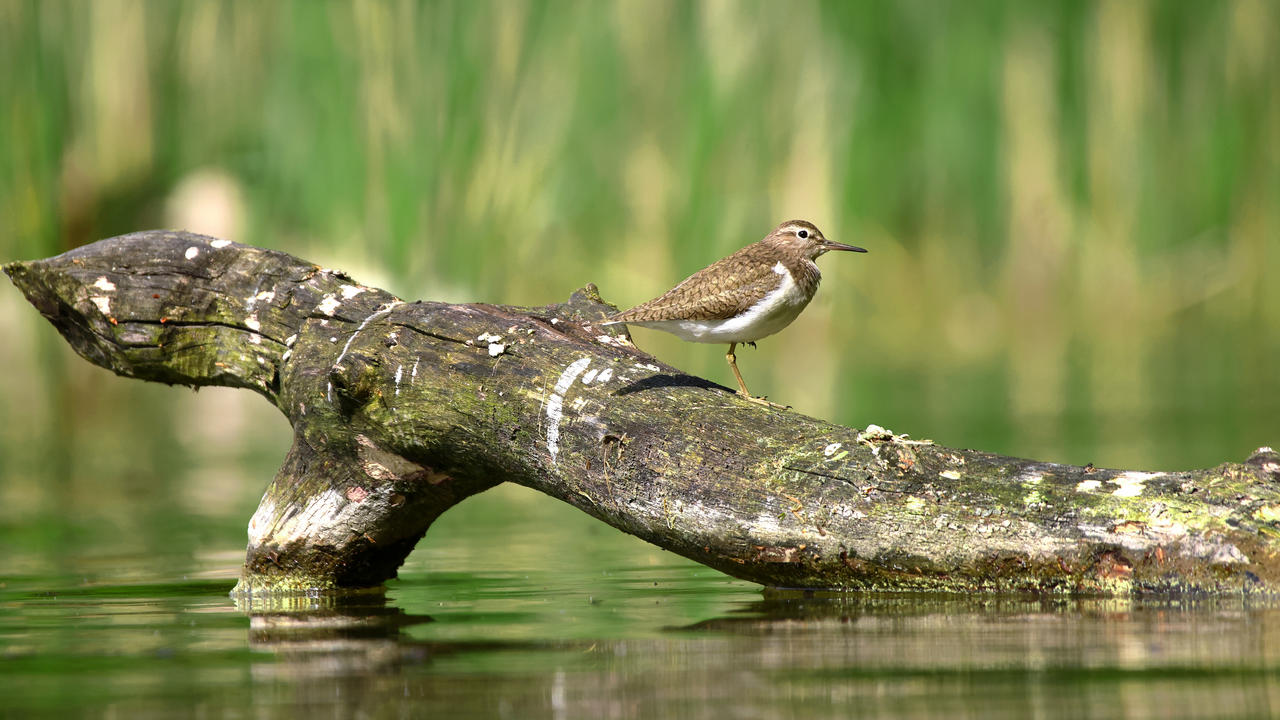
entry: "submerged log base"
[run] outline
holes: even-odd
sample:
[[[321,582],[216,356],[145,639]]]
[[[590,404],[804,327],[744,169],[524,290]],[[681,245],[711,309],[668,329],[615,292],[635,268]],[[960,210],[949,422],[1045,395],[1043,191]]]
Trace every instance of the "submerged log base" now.
[[[589,284],[563,304],[536,309],[407,301],[288,255],[181,232],[152,231],[105,240],[50,259],[5,266],[12,280],[84,358],[125,376],[191,386],[220,385],[252,389],[274,403],[292,422],[295,444],[250,522],[247,557],[237,593],[286,592],[377,586],[390,577],[436,517],[460,501],[505,480],[560,498],[620,530],[740,578],[772,586],[854,589],[1117,594],[1202,592],[1277,594],[1280,582],[1280,454],[1263,447],[1245,461],[1192,472],[1137,472],[1059,465],[917,442],[873,428],[863,432],[745,401],[727,388],[683,374],[634,348],[624,331],[597,324],[611,309]]]

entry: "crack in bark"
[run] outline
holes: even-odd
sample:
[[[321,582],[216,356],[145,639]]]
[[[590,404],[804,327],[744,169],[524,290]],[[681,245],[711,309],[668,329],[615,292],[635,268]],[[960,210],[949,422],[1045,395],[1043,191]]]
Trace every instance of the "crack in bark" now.
[[[393,323],[396,327],[405,329],[415,334],[447,342],[454,343],[470,347],[475,347],[474,344],[468,345],[468,341],[452,337],[435,332],[426,330],[403,321],[397,321]]]
[[[218,321],[197,321],[166,319],[161,320],[141,319],[117,320],[118,325],[133,324],[171,328],[215,328],[219,327],[241,332],[255,334],[287,350],[289,346],[282,340],[260,330],[254,330],[247,326]],[[154,345],[154,347],[164,347],[161,345]]]
[[[849,477],[788,465],[784,465],[781,469],[795,471],[810,475],[841,481],[857,487],[861,487],[855,480]]]

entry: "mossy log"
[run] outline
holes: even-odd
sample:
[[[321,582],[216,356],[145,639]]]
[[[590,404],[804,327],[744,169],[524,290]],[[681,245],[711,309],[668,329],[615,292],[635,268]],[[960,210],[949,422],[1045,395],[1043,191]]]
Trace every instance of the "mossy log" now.
[[[863,431],[744,401],[726,388],[679,372],[634,348],[623,330],[598,324],[611,309],[590,284],[562,304],[538,308],[406,301],[290,255],[182,232],[150,231],[112,238],[48,259],[4,266],[13,282],[83,357],[120,375],[171,384],[249,388],[275,404],[293,424],[293,447],[250,522],[248,551],[237,593],[376,587],[391,577],[437,516],[466,498],[506,480],[558,498],[619,529],[736,577],[771,586],[860,590],[1122,594],[1203,592],[1276,594],[1280,586],[1280,454],[1263,447],[1243,462],[1188,472],[1138,472],[1046,463],[914,441],[873,428]]]

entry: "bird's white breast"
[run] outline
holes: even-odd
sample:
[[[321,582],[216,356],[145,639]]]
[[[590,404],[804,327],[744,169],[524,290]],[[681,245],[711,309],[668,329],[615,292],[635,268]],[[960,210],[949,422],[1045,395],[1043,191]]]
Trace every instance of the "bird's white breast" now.
[[[645,326],[669,332],[687,341],[710,343],[738,343],[755,341],[776,333],[791,323],[807,305],[811,298],[802,291],[784,264],[779,262],[771,269],[781,277],[778,287],[767,294],[743,314],[723,320],[672,320],[642,323]]]

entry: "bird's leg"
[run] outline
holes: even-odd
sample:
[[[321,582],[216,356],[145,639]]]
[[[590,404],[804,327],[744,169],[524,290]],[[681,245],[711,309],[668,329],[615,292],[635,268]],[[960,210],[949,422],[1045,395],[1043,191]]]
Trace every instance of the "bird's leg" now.
[[[726,359],[739,385],[739,394],[744,398],[755,403],[777,408],[783,408],[786,407],[769,401],[763,397],[755,397],[750,394],[738,368],[736,364],[736,359],[735,350],[738,343],[730,343],[730,347],[726,355]]]
[[[739,394],[750,399],[751,397],[746,385],[737,367],[735,351],[737,343],[730,343],[729,349],[726,355],[726,359],[739,385]]]

